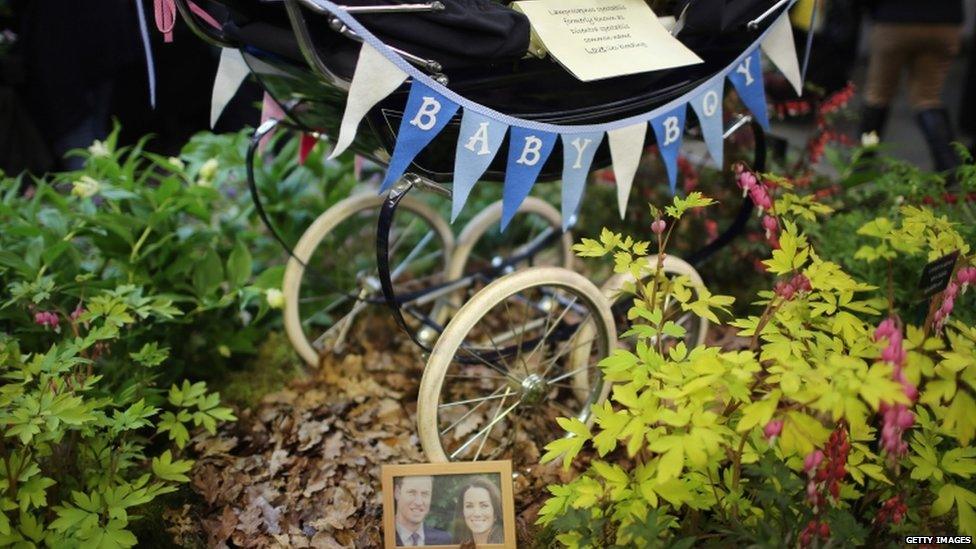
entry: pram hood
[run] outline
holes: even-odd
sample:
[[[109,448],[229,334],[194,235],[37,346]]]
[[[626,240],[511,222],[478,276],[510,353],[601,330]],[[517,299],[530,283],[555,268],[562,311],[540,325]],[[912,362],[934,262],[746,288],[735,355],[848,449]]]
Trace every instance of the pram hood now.
[[[423,80],[453,97],[452,101],[464,104],[463,112],[480,108],[509,116],[503,123],[515,128],[528,125],[561,135],[589,127],[601,134],[624,123],[636,125],[663,114],[664,110],[687,103],[690,92],[716,86],[719,95],[733,65],[744,61],[746,52],[754,52],[753,67],[758,70],[758,40],[791,2],[771,0],[694,0],[687,5],[684,30],[678,36],[704,60],[702,64],[583,83],[553,62],[542,59],[489,59],[478,65],[444,68],[450,81],[445,89],[391,51],[386,53],[414,78],[375,105],[365,117],[370,131],[358,131],[353,150],[382,162],[389,161],[399,141],[408,92]],[[222,28],[238,42],[255,76],[299,124],[335,137],[345,108],[345,88],[330,86],[312,71],[295,44],[295,34],[279,1],[222,0],[230,13]],[[335,20],[306,11],[303,25],[312,37],[318,61],[347,81],[355,71],[361,45],[334,31]],[[453,181],[462,110],[458,112],[412,160],[410,170],[438,181]],[[339,18],[361,36],[370,36],[377,48],[391,46],[394,39],[374,33],[375,16],[344,14]],[[534,180],[549,181],[563,177],[562,144],[558,139]],[[506,152],[511,145],[507,136],[481,176],[486,180],[506,179]],[[611,158],[609,141],[600,137],[592,168],[609,165]],[[337,16],[344,8],[321,0],[314,5]],[[420,14],[396,14],[403,27],[420,18]],[[478,19],[484,14],[469,10],[458,17]],[[426,13],[422,19],[436,21],[439,13]],[[516,14],[505,20],[516,26],[521,16]],[[765,105],[761,97],[749,106],[757,114],[756,105]],[[762,24],[747,24],[762,13]],[[470,59],[471,55],[454,52],[457,59]],[[414,39],[417,35],[401,33],[401,37]],[[445,59],[442,52],[437,52],[435,60]],[[482,52],[493,51],[481,43]],[[469,21],[469,29],[479,25]]]
[[[491,0],[441,0],[444,10],[427,13],[365,14],[356,16],[363,25],[389,45],[422,58],[435,60],[447,71],[482,68],[486,65],[517,61],[525,56],[529,46],[530,26],[525,15]],[[683,15],[684,25],[677,38],[694,50],[711,47],[744,28],[746,24],[771,6],[771,0],[679,0],[674,6],[674,15]],[[229,8],[224,19],[225,30],[246,44],[254,45],[302,62],[302,56],[284,15],[283,0],[222,0],[216,6]],[[329,32],[328,23],[324,18],[312,15],[310,29],[322,49],[330,49],[340,75],[348,78],[354,65],[339,52],[346,51],[346,56],[357,54],[359,49]],[[415,4],[416,0],[348,0],[341,4],[351,7]]]

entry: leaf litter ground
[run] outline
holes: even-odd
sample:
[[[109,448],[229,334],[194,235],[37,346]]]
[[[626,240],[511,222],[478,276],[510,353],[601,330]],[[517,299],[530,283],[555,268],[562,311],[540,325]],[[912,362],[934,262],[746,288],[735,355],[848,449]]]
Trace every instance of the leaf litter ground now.
[[[385,315],[376,315],[358,322],[348,352],[341,356],[326,353],[317,372],[264,396],[257,405],[238,412],[239,422],[221,429],[216,435],[199,434],[192,443],[198,459],[191,474],[192,488],[199,494],[201,502],[168,511],[169,532],[180,546],[204,544],[211,547],[272,547],[361,548],[382,546],[380,476],[382,464],[426,462],[415,430],[416,400],[424,361],[418,351]],[[582,455],[570,471],[561,471],[557,462],[520,469],[514,479],[518,546],[536,546],[539,532],[534,523],[539,509],[548,496],[547,486],[574,478],[591,456]],[[731,331],[721,328],[708,334],[711,343],[732,348],[745,346]]]

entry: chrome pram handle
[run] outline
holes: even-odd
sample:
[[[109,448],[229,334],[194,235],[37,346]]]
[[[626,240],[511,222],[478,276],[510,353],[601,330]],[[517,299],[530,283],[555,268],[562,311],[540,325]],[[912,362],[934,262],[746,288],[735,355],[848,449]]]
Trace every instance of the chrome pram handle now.
[[[334,73],[321,58],[315,46],[302,10],[302,6],[317,14],[328,16],[331,29],[352,40],[362,43],[362,38],[338,19],[332,12],[313,0],[285,0],[286,10],[300,49],[309,65],[332,84],[342,89],[348,89],[349,83]],[[446,6],[441,2],[437,0],[428,3],[404,4],[400,5],[356,6],[341,6],[346,12],[354,14],[368,14],[434,12],[443,10]],[[391,49],[408,61],[429,73],[442,84],[447,85],[447,78],[442,72],[442,65],[436,60],[422,58],[400,49],[391,47]]]
[[[240,46],[225,35],[220,29],[214,28],[207,28],[200,24],[197,19],[187,0],[173,0],[177,9],[184,21],[193,33],[202,40],[212,45],[223,48],[237,48]]]

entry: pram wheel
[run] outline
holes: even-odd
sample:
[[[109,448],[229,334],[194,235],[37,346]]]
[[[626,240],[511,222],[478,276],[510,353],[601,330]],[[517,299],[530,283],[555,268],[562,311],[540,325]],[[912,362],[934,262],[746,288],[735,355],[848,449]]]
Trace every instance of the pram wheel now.
[[[562,220],[560,212],[546,201],[530,196],[524,200],[510,226],[503,233],[498,230],[502,212],[502,201],[494,202],[475,216],[466,224],[458,237],[447,268],[446,280],[457,280],[468,274],[509,261],[505,270],[514,270],[527,266],[557,266],[572,269],[574,255],[572,249],[573,240],[571,232],[562,230]],[[490,279],[480,281],[476,280],[470,285],[452,294],[435,316],[438,323],[444,324],[452,313],[458,310],[470,295],[482,288]]]
[[[603,401],[609,390],[597,365],[611,350],[617,337],[609,305],[597,287],[580,274],[560,267],[534,267],[508,274],[479,291],[461,308],[434,345],[421,381],[417,418],[422,445],[430,461],[460,461],[511,457],[518,463],[537,463],[545,444],[566,434],[554,420],[558,417],[575,417],[589,422],[591,405]],[[575,371],[569,369],[571,357],[580,358],[573,350],[586,346],[588,356],[575,364]],[[583,326],[588,326],[585,341],[581,340]],[[573,379],[586,379],[583,385]]]
[[[382,303],[374,249],[378,213],[384,202],[384,197],[369,193],[351,197],[339,202],[318,217],[300,239],[286,268],[283,286],[285,300],[284,319],[285,328],[293,347],[309,365],[318,366],[320,353],[328,349],[340,351],[355,319],[371,304]],[[433,208],[419,201],[405,196],[398,209],[391,235],[391,259],[392,279],[399,293],[422,289],[441,281],[453,248],[454,239],[449,227]]]

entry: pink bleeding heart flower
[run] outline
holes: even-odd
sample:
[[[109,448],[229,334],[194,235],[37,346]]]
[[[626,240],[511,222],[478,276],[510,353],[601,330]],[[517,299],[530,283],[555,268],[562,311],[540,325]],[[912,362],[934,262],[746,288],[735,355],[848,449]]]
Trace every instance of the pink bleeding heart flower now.
[[[46,327],[57,328],[59,324],[59,318],[56,313],[44,311],[35,313],[34,318],[36,324]]]
[[[766,438],[770,440],[774,439],[780,435],[784,424],[784,420],[780,419],[778,420],[772,420],[768,422],[765,426],[763,431]]]
[[[820,450],[814,450],[813,452],[809,453],[806,457],[804,461],[804,471],[810,474],[820,465],[824,458],[824,453]]]
[[[874,332],[874,339],[877,341],[881,339],[890,339],[896,334],[900,333],[893,318],[888,318],[881,322]]]
[[[651,224],[651,228],[654,233],[658,235],[662,234],[665,230],[667,226],[665,221],[662,219],[657,219]]]
[[[71,321],[77,321],[80,317],[86,311],[80,302],[79,303],[74,310],[70,315]]]
[[[917,401],[918,395],[918,390],[916,386],[906,380],[902,382],[903,388],[904,393],[909,400],[913,402]]]

